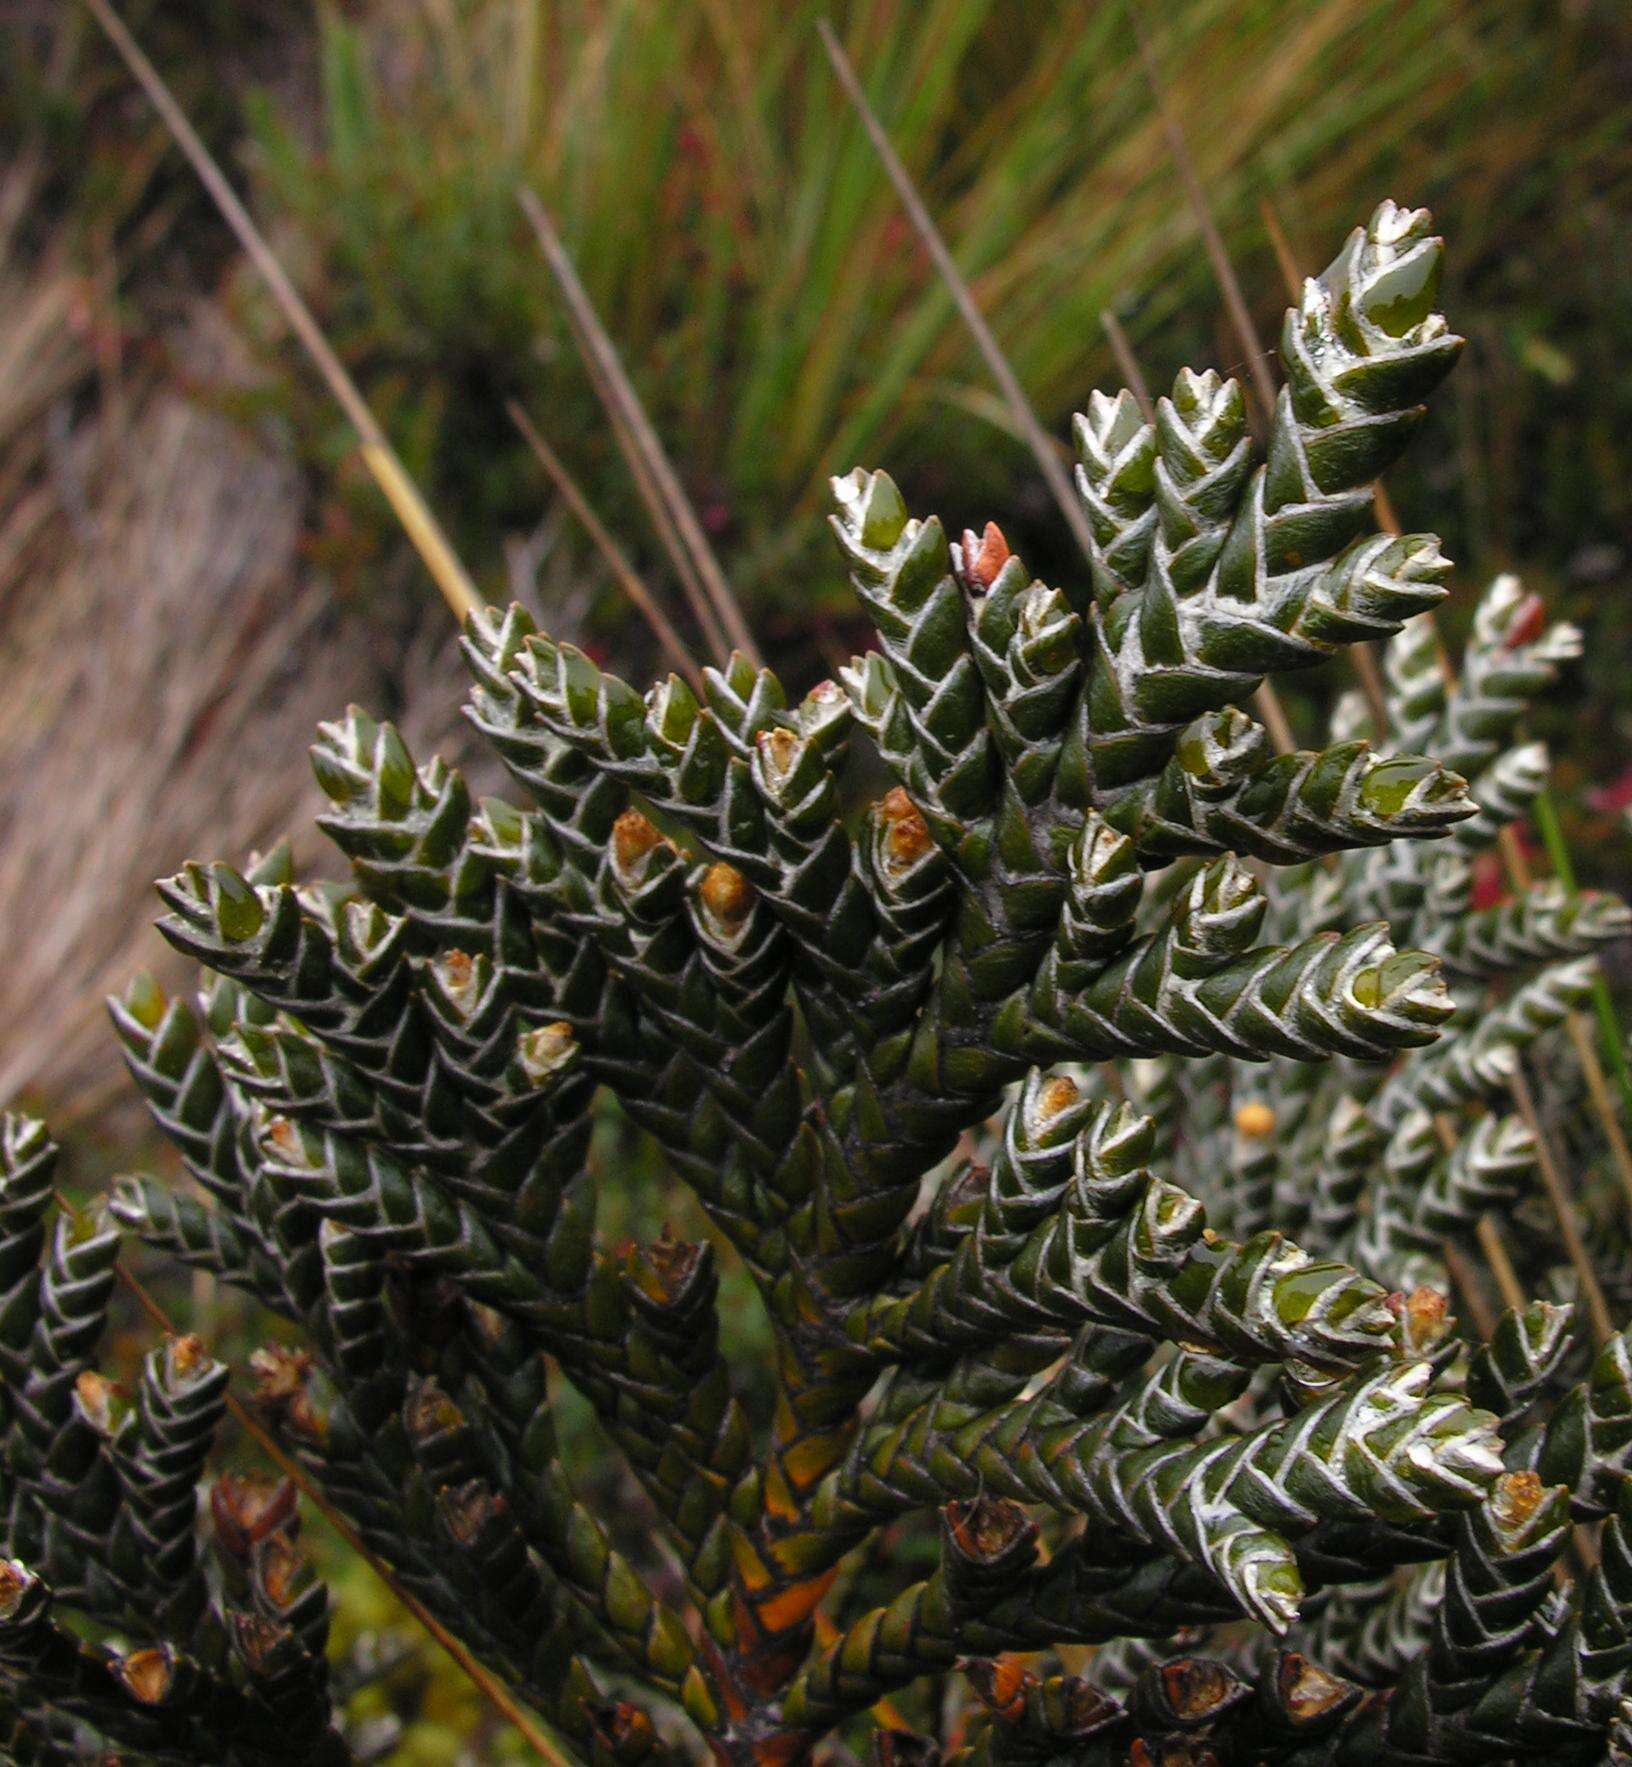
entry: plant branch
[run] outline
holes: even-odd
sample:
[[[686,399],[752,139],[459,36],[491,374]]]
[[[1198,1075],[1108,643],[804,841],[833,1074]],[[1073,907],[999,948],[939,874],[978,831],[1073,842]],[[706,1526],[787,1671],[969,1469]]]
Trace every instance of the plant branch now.
[[[550,1767],[571,1767],[567,1758],[489,1670],[406,1588],[370,1549],[309,1475],[230,1389],[224,1397],[227,1410],[243,1430],[301,1492],[349,1548],[373,1571],[382,1584],[446,1653],[494,1707],[516,1729]],[[177,1329],[153,1294],[120,1262],[116,1267],[118,1278],[151,1322],[170,1339],[179,1336]],[[74,1206],[58,1192],[58,1207],[71,1213]]]

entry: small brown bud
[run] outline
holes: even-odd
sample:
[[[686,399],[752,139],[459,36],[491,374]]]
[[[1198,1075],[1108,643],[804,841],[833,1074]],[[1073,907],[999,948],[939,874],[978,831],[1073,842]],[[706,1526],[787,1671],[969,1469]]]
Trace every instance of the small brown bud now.
[[[636,1290],[658,1307],[673,1307],[683,1300],[707,1258],[708,1249],[705,1244],[678,1240],[665,1224],[658,1239],[648,1246],[630,1243],[624,1251],[625,1267]]]
[[[1248,1697],[1249,1689],[1219,1662],[1208,1658],[1188,1657],[1162,1665],[1158,1671],[1164,1701],[1176,1722],[1185,1725],[1199,1725],[1211,1722],[1231,1706]]]
[[[1068,1076],[1058,1075],[1051,1077],[1040,1090],[1037,1101],[1037,1118],[1039,1127],[1049,1124],[1069,1110],[1080,1099],[1080,1089]]]
[[[118,1421],[115,1410],[117,1391],[114,1383],[95,1371],[85,1370],[76,1378],[74,1391],[79,1408],[86,1421],[100,1434],[111,1435]]]
[[[423,1444],[460,1427],[466,1421],[458,1406],[434,1377],[429,1377],[411,1387],[404,1409],[404,1425],[413,1441]]]
[[[1058,1677],[1044,1682],[1039,1690],[1048,1733],[1062,1741],[1085,1742],[1097,1732],[1124,1721],[1125,1714],[1122,1705],[1080,1677]]]
[[[969,1681],[983,1704],[996,1715],[1012,1723],[1023,1714],[1026,1692],[1037,1683],[1037,1677],[1017,1656],[1004,1656],[993,1659],[968,1659],[958,1665]]]
[[[463,950],[453,949],[437,957],[431,966],[434,974],[449,1002],[463,1014],[472,1013],[477,1003],[475,998],[480,979],[480,970],[474,958]]]
[[[585,1701],[585,1709],[597,1742],[617,1759],[637,1759],[648,1753],[655,1738],[655,1730],[649,1715],[630,1702],[621,1700],[607,1705]]]
[[[927,822],[903,789],[898,786],[891,789],[879,803],[878,810],[885,829],[885,863],[891,877],[899,877],[920,861],[933,845]]]
[[[277,1345],[265,1345],[251,1352],[249,1359],[250,1368],[258,1379],[254,1397],[258,1403],[273,1405],[286,1403],[303,1390],[312,1372],[314,1361],[310,1352]]]
[[[729,936],[739,931],[751,912],[756,894],[752,886],[739,870],[726,863],[720,862],[709,866],[704,873],[698,888],[699,900],[706,914],[722,933]]]
[[[321,1440],[326,1430],[325,1420],[312,1401],[309,1387],[315,1361],[309,1352],[268,1344],[252,1352],[248,1364],[258,1380],[252,1398],[256,1405],[278,1419],[287,1430],[308,1440]]]
[[[990,1567],[1009,1555],[1023,1542],[1035,1537],[1036,1527],[1022,1506],[1007,1499],[988,1497],[984,1494],[970,1501],[954,1500],[943,1509],[949,1537],[956,1551],[971,1563]]]
[[[1492,1506],[1502,1523],[1511,1528],[1519,1527],[1533,1515],[1545,1496],[1545,1487],[1537,1474],[1529,1469],[1505,1474],[1498,1478],[1492,1496]]]
[[[576,1040],[570,1025],[558,1021],[521,1033],[517,1045],[517,1061],[524,1075],[534,1086],[541,1086],[564,1066],[576,1048]]]
[[[207,1360],[202,1340],[196,1334],[188,1333],[170,1339],[166,1347],[169,1367],[174,1376],[179,1379],[184,1379],[193,1374]]]
[[[774,783],[780,784],[791,773],[797,757],[799,740],[795,733],[785,727],[777,726],[760,733],[757,739],[757,746],[764,760],[764,764]]]
[[[141,1649],[111,1659],[110,1666],[116,1677],[139,1703],[148,1706],[161,1705],[174,1687],[176,1668],[174,1656],[168,1647],[162,1647]]]
[[[630,809],[622,813],[615,821],[612,833],[612,854],[614,863],[621,873],[627,874],[633,871],[645,857],[663,843],[663,838],[656,826],[641,811]]]
[[[437,1502],[443,1521],[455,1543],[463,1547],[470,1547],[492,1522],[506,1513],[507,1506],[504,1500],[480,1480],[472,1480],[460,1486],[444,1488],[437,1495]]]
[[[1275,1131],[1277,1120],[1275,1110],[1265,1102],[1253,1101],[1241,1105],[1235,1112],[1234,1125],[1238,1133],[1247,1139],[1260,1140],[1268,1137]]]
[[[1442,1292],[1428,1285],[1420,1285],[1405,1296],[1401,1313],[1403,1345],[1408,1354],[1422,1354],[1432,1349],[1443,1340],[1451,1324],[1448,1299]]]
[[[252,1554],[252,1564],[256,1583],[271,1605],[280,1610],[287,1609],[297,1597],[306,1579],[309,1562],[288,1531],[280,1531],[257,1543]]]
[[[252,1474],[221,1473],[211,1488],[210,1505],[218,1540],[224,1550],[236,1557],[247,1559],[254,1544],[288,1525],[297,1514],[297,1492],[293,1481],[286,1478],[274,1481]]]
[[[1003,534],[995,522],[988,521],[970,568],[970,575],[982,588],[989,588],[1010,556],[1011,551]]]
[[[288,1629],[259,1614],[235,1612],[230,1616],[234,1643],[251,1675],[263,1673],[277,1650],[292,1636]]]
[[[1275,1668],[1275,1686],[1280,1706],[1295,1725],[1313,1725],[1342,1708],[1358,1702],[1362,1692],[1354,1684],[1340,1679],[1295,1652],[1281,1653]]]
[[[954,564],[968,589],[977,594],[989,589],[1011,554],[1005,538],[995,523],[988,521],[978,539],[973,530],[965,529],[960,544],[954,551]]]
[[[298,1130],[291,1120],[281,1115],[271,1117],[266,1124],[264,1138],[277,1153],[286,1158],[299,1159],[303,1158],[303,1150]]]
[[[1514,608],[1501,643],[1501,649],[1509,651],[1519,649],[1539,638],[1546,625],[1546,604],[1540,595],[1532,591],[1524,595]]]
[[[0,1621],[12,1621],[30,1594],[39,1586],[39,1579],[16,1559],[0,1559]]]

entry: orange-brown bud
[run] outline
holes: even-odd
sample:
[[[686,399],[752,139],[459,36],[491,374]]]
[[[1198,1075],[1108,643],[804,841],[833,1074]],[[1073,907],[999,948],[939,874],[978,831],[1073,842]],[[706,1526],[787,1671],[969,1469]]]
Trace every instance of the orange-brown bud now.
[[[933,843],[927,823],[916,806],[900,786],[891,789],[879,803],[878,810],[885,827],[885,856],[887,868],[895,877],[905,873],[929,851]]]
[[[949,1538],[958,1554],[975,1565],[990,1566],[1007,1557],[1024,1542],[1035,1537],[1036,1527],[1022,1506],[1008,1499],[989,1497],[983,1494],[972,1500],[952,1500],[943,1509]]]
[[[11,1621],[29,1593],[38,1587],[39,1579],[18,1561],[0,1558],[0,1619]]]
[[[207,1358],[201,1338],[194,1333],[187,1333],[170,1339],[166,1347],[170,1368],[177,1377],[184,1378],[194,1373]]]
[[[638,810],[632,809],[623,812],[615,821],[612,833],[612,857],[620,872],[630,872],[649,854],[663,842],[663,837],[651,820]]]
[[[312,1441],[321,1440],[326,1430],[325,1421],[312,1402],[309,1386],[315,1362],[310,1352],[268,1344],[250,1353],[249,1365],[256,1378],[253,1400],[257,1406],[277,1417],[290,1432]]]
[[[1039,1126],[1052,1122],[1076,1104],[1080,1096],[1080,1089],[1068,1076],[1058,1075],[1051,1077],[1040,1090],[1037,1101],[1037,1114]]]
[[[298,1131],[294,1123],[286,1117],[277,1114],[266,1123],[265,1140],[281,1155],[292,1158],[300,1157],[303,1151]]]
[[[1209,1658],[1187,1657],[1162,1665],[1158,1672],[1163,1699],[1174,1720],[1183,1725],[1199,1725],[1210,1722],[1249,1696],[1249,1689],[1220,1663]]]
[[[638,1759],[648,1753],[655,1740],[655,1730],[649,1715],[630,1702],[621,1700],[614,1703],[602,1704],[585,1701],[585,1710],[597,1742],[616,1759]]]
[[[776,726],[760,733],[757,742],[767,768],[777,782],[786,777],[793,767],[797,752],[799,739],[793,731],[783,726]]]
[[[639,1293],[658,1306],[669,1307],[678,1303],[688,1291],[707,1255],[706,1244],[677,1240],[666,1223],[658,1239],[646,1247],[630,1242],[624,1252],[625,1266],[631,1281]]]
[[[970,588],[977,590],[989,589],[1010,556],[1011,551],[1002,532],[994,522],[988,521],[978,541],[972,530],[965,530],[962,539],[963,574]]]
[[[260,1614],[235,1612],[230,1616],[234,1643],[251,1675],[264,1672],[275,1653],[291,1635],[288,1629]]]
[[[576,1047],[576,1040],[570,1024],[557,1021],[523,1032],[517,1040],[517,1060],[524,1075],[534,1086],[541,1086],[562,1068]]]
[[[698,888],[699,899],[705,911],[716,926],[727,935],[737,933],[751,913],[756,894],[752,886],[739,870],[723,861],[709,866],[704,873]]]
[[[1004,1656],[993,1659],[968,1659],[958,1665],[985,1706],[997,1716],[1011,1722],[1017,1720],[1023,1713],[1027,1691],[1037,1684],[1038,1677],[1016,1656]]]
[[[1503,1474],[1497,1481],[1492,1496],[1492,1505],[1499,1518],[1506,1526],[1515,1528],[1528,1521],[1542,1502],[1546,1489],[1538,1475],[1529,1469]]]
[[[1239,1134],[1250,1140],[1260,1140],[1268,1138],[1276,1129],[1277,1119],[1274,1109],[1265,1102],[1253,1101],[1238,1106],[1234,1118],[1234,1125]]]
[[[492,1522],[506,1513],[508,1505],[481,1480],[472,1480],[460,1486],[445,1488],[437,1494],[438,1507],[444,1522],[456,1544],[466,1548],[472,1545]]]
[[[112,1433],[116,1424],[115,1403],[117,1391],[114,1383],[95,1371],[85,1370],[76,1377],[74,1391],[80,1409],[84,1417],[96,1431],[104,1435]]]
[[[1407,1353],[1423,1354],[1431,1350],[1443,1340],[1451,1324],[1448,1299],[1444,1293],[1428,1285],[1420,1285],[1405,1296],[1401,1310],[1403,1346]]]
[[[224,1549],[236,1557],[247,1558],[254,1544],[288,1525],[297,1514],[297,1492],[293,1481],[286,1478],[275,1481],[253,1474],[222,1473],[216,1480],[210,1492],[210,1507],[218,1541]]]
[[[111,1659],[110,1666],[116,1677],[139,1703],[149,1706],[161,1705],[174,1687],[176,1671],[175,1659],[168,1647],[139,1649]]]
[[[280,1531],[257,1543],[251,1558],[255,1580],[268,1601],[279,1610],[289,1607],[299,1595],[307,1579],[309,1562],[288,1531]]]
[[[1343,1707],[1355,1704],[1362,1696],[1358,1687],[1331,1674],[1295,1651],[1280,1655],[1275,1669],[1276,1689],[1281,1707],[1296,1725],[1315,1724]]]

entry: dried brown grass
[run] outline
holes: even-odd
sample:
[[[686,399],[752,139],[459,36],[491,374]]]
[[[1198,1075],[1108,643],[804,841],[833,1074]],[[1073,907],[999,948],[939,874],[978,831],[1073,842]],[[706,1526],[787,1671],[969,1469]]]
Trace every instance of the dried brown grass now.
[[[126,421],[102,406],[42,453],[34,434],[50,408],[33,398],[28,423],[9,438],[29,464],[0,518],[0,661],[9,690],[0,697],[0,920],[9,954],[0,976],[0,1102],[30,1096],[66,1126],[104,1108],[119,1091],[118,1059],[102,1002],[140,966],[169,971],[169,955],[153,930],[152,880],[193,856],[240,856],[293,832],[301,859],[323,866],[309,827],[316,796],[304,758],[315,725],[353,699],[378,700],[382,676],[366,631],[348,621],[302,555],[307,493],[295,465],[278,444],[161,386],[130,396]],[[217,386],[232,369],[235,342],[209,306],[197,307],[179,346],[190,367]],[[444,652],[420,660],[440,672],[447,690],[422,695],[446,723],[458,672]],[[24,357],[9,308],[0,309],[0,364]],[[69,371],[55,385],[58,413],[75,376]],[[0,413],[25,406],[0,385]],[[20,309],[33,327],[37,302]]]

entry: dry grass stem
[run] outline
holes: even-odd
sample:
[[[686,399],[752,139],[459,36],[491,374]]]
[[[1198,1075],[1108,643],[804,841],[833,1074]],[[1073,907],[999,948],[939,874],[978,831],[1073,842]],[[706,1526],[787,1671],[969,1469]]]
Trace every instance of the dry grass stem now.
[[[1537,1109],[1529,1082],[1521,1066],[1511,1075],[1510,1090],[1517,1108],[1535,1140],[1537,1164],[1556,1222],[1563,1245],[1580,1287],[1595,1343],[1601,1348],[1615,1335],[1615,1326],[1582,1235],[1553,1145]]]
[[[1085,557],[1091,555],[1093,544],[1087,518],[1054,445],[1043,428],[1022,387],[893,144],[867,100],[854,69],[828,20],[818,22],[822,43],[845,94],[856,111],[908,217],[952,297],[958,311],[1004,395],[1018,429],[1028,445],[1056,503]]]
[[[362,442],[364,461],[407,531],[445,600],[461,625],[483,601],[362,396],[280,262],[163,79],[106,0],[85,0],[87,6],[143,89],[236,237],[267,283],[288,324],[313,361]]]
[[[1251,377],[1262,433],[1266,433],[1275,410],[1276,390],[1266,356],[1192,158],[1183,130],[1166,92],[1153,46],[1135,3],[1126,7],[1173,163],[1178,173]]]
[[[603,556],[615,580],[646,623],[672,664],[695,687],[701,686],[702,672],[680,635],[654,598],[618,543],[598,517],[563,462],[544,439],[518,402],[508,401],[506,411],[564,501]]]
[[[1099,316],[1119,374],[1136,401],[1147,422],[1154,420],[1154,403],[1124,327],[1111,309],[1104,309]]]
[[[704,590],[707,601],[731,645],[758,665],[762,658],[737,601],[656,432],[646,414],[549,215],[535,192],[524,187],[517,195],[570,312],[575,329],[596,378],[597,389],[628,430]]]

